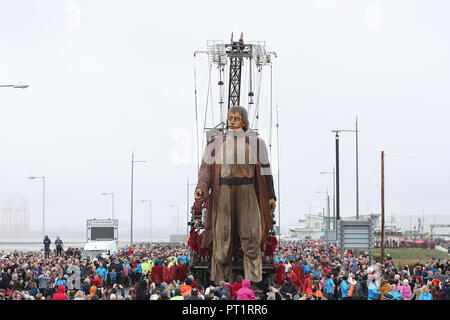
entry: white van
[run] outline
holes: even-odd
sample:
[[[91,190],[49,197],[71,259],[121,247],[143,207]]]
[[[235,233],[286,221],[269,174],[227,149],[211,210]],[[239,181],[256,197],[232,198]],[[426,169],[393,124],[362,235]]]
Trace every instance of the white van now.
[[[95,259],[99,256],[106,258],[110,256],[118,253],[118,246],[116,242],[114,241],[89,241],[85,246],[83,252],[83,256],[86,257],[90,257],[91,259]]]

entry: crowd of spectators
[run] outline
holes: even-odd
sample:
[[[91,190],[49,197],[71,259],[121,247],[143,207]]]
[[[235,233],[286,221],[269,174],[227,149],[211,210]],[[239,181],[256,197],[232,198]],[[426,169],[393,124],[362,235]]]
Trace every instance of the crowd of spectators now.
[[[136,245],[132,247],[119,249],[117,254],[103,258],[99,256],[93,259],[83,255],[82,249],[72,248],[38,252],[0,252],[0,300],[205,300],[450,300],[450,264],[448,260],[433,259],[423,262],[419,260],[412,266],[404,265],[396,267],[390,257],[379,263],[372,262],[367,252],[340,251],[332,245],[308,241],[282,242],[277,247],[274,257],[274,272],[262,281],[254,283],[237,274],[231,279],[217,283],[200,283],[189,271],[189,249],[186,243],[172,244],[157,243]]]

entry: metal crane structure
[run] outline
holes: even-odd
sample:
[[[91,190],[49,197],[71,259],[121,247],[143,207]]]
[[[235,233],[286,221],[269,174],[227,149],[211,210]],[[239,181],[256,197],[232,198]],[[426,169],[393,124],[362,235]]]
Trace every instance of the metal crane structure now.
[[[255,135],[258,128],[260,93],[262,78],[263,68],[267,66],[271,68],[270,93],[272,98],[272,66],[273,62],[277,56],[275,51],[267,51],[265,41],[254,41],[247,43],[244,42],[242,32],[239,41],[234,41],[232,34],[230,43],[226,44],[222,41],[216,40],[208,40],[206,50],[198,50],[194,52],[194,58],[200,53],[208,54],[209,74],[209,78],[205,116],[205,124],[204,129],[208,142],[212,136],[223,133],[226,125],[225,120],[226,111],[233,106],[243,106],[243,84],[242,77],[243,73],[248,74],[247,97],[247,110],[249,114],[249,120],[253,118],[248,135]],[[206,128],[206,119],[209,107],[214,120],[214,107],[212,99],[212,93],[211,78],[212,66],[215,66],[218,72],[217,78],[218,78],[219,99],[218,103],[220,116],[218,125],[211,123],[212,127]],[[228,92],[227,110],[224,110],[225,98],[227,82],[226,73],[228,67]],[[197,85],[195,85],[196,105],[196,119],[198,119],[197,94]],[[272,117],[272,100],[270,102],[270,117]]]
[[[218,40],[209,40],[205,49],[194,51],[195,114],[197,137],[197,155],[198,169],[201,162],[200,157],[204,149],[200,150],[199,143],[203,145],[210,141],[212,137],[225,134],[226,124],[226,116],[229,109],[234,106],[242,106],[247,108],[250,126],[245,134],[251,136],[259,135],[259,129],[260,111],[268,118],[269,140],[269,149],[272,154],[272,138],[273,124],[275,124],[277,139],[277,160],[279,164],[278,131],[278,102],[275,111],[273,107],[273,75],[272,66],[277,56],[276,52],[268,50],[264,41],[252,41],[248,43],[244,42],[242,32],[238,41],[234,41],[232,33],[230,43]],[[190,272],[203,283],[208,283],[210,262],[208,253],[200,249],[200,243],[204,229],[204,221],[208,203],[199,204],[195,202],[190,209],[191,217],[188,223],[190,230],[189,244],[191,248]],[[200,54],[206,54],[208,58],[208,86],[206,94],[206,105],[204,111],[204,119],[201,139],[199,139],[200,132],[199,127],[199,109],[197,83],[197,74],[196,59]],[[269,97],[269,110],[263,112],[260,107],[262,75],[264,69],[270,69],[270,80],[269,84],[270,90],[263,90]],[[266,256],[263,259],[263,276],[270,276],[274,271],[273,259]],[[232,268],[239,273],[242,260],[242,249],[237,247],[237,251]],[[217,69],[217,91],[213,90],[213,70]],[[217,104],[213,101],[213,91],[218,93],[218,99]],[[280,221],[280,207],[278,203],[278,225]],[[278,200],[279,198],[279,166],[278,171]],[[207,120],[208,114],[212,115],[211,120]],[[195,251],[191,250],[193,246],[199,249]],[[274,225],[270,233],[274,235]],[[274,121],[274,110],[277,116]]]

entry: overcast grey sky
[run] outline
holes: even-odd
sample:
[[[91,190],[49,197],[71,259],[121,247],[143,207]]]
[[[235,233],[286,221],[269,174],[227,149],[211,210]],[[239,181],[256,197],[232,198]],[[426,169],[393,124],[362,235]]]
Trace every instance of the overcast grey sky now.
[[[152,160],[151,164],[135,164],[135,229],[141,230],[148,225],[148,209],[140,200],[153,200],[153,222],[161,233],[175,232],[176,210],[170,204],[179,204],[182,218],[186,216],[186,179],[197,182],[195,156],[188,164],[175,164],[172,159],[177,132],[191,132],[194,125],[193,52],[211,39],[229,41],[231,32],[244,32],[245,40],[263,40],[279,54],[276,64],[280,124],[281,178],[281,209],[283,226],[294,223],[312,206],[320,210],[325,204],[324,195],[315,192],[328,188],[332,192],[331,176],[320,176],[318,171],[331,171],[334,163],[334,138],[331,129],[351,129],[358,114],[360,133],[360,213],[380,212],[380,151],[386,151],[386,210],[399,215],[432,214],[449,215],[450,137],[448,130],[450,83],[450,1],[387,1],[365,0],[343,1],[96,1],[29,0],[0,2],[0,84],[23,82],[31,85],[27,90],[0,88],[0,208],[10,204],[18,206],[23,196],[30,210],[33,228],[41,230],[41,184],[27,179],[30,174],[45,175],[47,180],[47,229],[61,231],[65,228],[84,231],[86,217],[109,217],[111,209],[109,198],[100,196],[101,192],[114,192],[116,196],[116,214],[123,228],[129,228],[131,151],[135,150],[136,160]],[[344,217],[355,213],[354,135],[344,132],[341,137],[341,212]],[[206,59],[198,61],[200,80],[206,76]],[[193,153],[195,145],[192,134],[191,147]]]

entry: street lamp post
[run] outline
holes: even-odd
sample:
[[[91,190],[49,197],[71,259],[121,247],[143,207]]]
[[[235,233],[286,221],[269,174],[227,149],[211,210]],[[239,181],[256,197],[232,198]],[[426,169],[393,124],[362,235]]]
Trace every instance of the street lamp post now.
[[[134,163],[148,163],[151,161],[147,160],[139,160],[141,161],[134,160],[134,151],[132,152],[131,169],[131,200],[130,225],[130,246],[134,245],[133,244],[133,192],[134,180],[133,182],[134,176]]]
[[[340,202],[339,191],[339,132],[355,132],[356,156],[355,154],[356,162],[356,220],[359,220],[359,161],[358,157],[359,153],[358,148],[359,145],[358,140],[358,123],[356,118],[355,126],[355,130],[339,130],[341,129],[331,130],[335,133],[336,149],[336,206],[336,220],[338,221],[340,219],[339,200]]]
[[[177,237],[179,234],[179,205],[177,204],[173,204],[169,206],[172,207],[176,207],[177,209]]]
[[[149,204],[149,212],[150,228],[150,244],[152,241],[152,201],[150,200],[141,200],[142,203],[144,203],[148,202]]]
[[[114,219],[114,193],[101,193],[102,196],[111,195],[112,197],[112,219]]]
[[[42,179],[43,186],[43,190],[42,199],[43,199],[42,204],[42,238],[46,237],[45,236],[45,176],[38,177],[33,175],[28,178],[32,180],[37,179]]]

